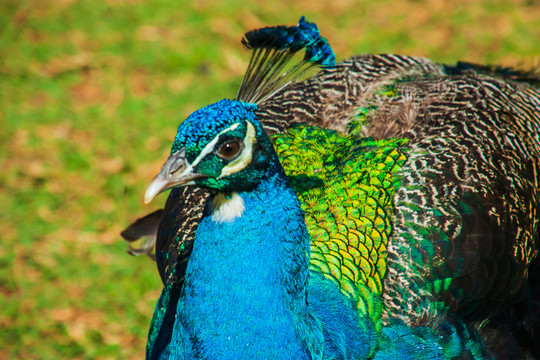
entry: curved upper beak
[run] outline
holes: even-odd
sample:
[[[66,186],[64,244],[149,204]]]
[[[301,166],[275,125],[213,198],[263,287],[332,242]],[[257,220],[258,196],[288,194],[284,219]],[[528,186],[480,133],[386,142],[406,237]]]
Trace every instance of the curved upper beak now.
[[[193,184],[193,180],[206,176],[199,174],[193,172],[193,168],[187,164],[185,157],[185,149],[181,150],[176,152],[169,157],[159,172],[147,187],[144,196],[144,203],[147,204],[151,202],[159,193],[177,186],[183,186]]]

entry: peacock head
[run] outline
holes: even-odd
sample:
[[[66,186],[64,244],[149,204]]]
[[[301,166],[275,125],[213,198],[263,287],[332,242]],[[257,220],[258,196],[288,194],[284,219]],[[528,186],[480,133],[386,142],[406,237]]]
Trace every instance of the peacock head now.
[[[160,172],[148,186],[145,195],[145,202],[149,203],[157,194],[170,188],[191,185],[197,185],[221,192],[230,192],[246,189],[257,183],[272,160],[274,152],[271,144],[255,116],[256,104],[224,99],[194,112],[180,125],[172,147],[170,156],[163,166]]]
[[[327,68],[334,66],[335,56],[326,39],[320,36],[317,26],[301,17],[297,26],[280,26],[258,29],[246,33],[242,43],[249,49],[253,51],[251,60],[235,100],[223,100],[194,112],[179,127],[170,156],[159,173],[148,187],[145,196],[145,203],[149,202],[160,192],[175,187],[195,184],[221,192],[230,192],[244,190],[256,184],[263,174],[268,165],[277,160],[271,144],[255,116],[256,105],[261,103],[297,79],[308,70],[317,67]],[[295,64],[292,63],[292,59],[303,50],[305,55]]]

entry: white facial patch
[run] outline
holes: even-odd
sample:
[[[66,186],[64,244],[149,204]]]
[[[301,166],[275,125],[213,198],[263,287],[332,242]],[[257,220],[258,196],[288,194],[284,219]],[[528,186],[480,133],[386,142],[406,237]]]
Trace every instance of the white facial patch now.
[[[225,129],[217,134],[213,140],[205,146],[199,155],[194,161],[192,166],[194,166],[198,165],[201,160],[213,151],[216,144],[219,140],[220,136],[221,135],[227,132],[231,131],[235,129],[239,126],[239,123],[236,123]]]
[[[218,179],[222,178],[240,171],[246,167],[250,163],[252,159],[252,155],[253,145],[256,141],[256,132],[254,126],[250,122],[246,122],[247,126],[246,134],[244,140],[244,148],[240,156],[223,168],[220,175]]]
[[[245,209],[244,201],[240,195],[235,192],[228,196],[222,193],[216,194],[209,204],[209,209],[212,214],[211,217],[214,222],[222,223],[223,222],[231,222],[237,218],[241,217]]]
[[[193,168],[199,164],[205,157],[213,151],[216,144],[219,141],[220,135],[233,130],[237,128],[240,124],[236,123],[225,129],[216,135],[213,140],[206,145],[194,161],[193,164],[189,164],[186,158],[186,167],[182,173],[183,174],[187,174],[192,172]]]

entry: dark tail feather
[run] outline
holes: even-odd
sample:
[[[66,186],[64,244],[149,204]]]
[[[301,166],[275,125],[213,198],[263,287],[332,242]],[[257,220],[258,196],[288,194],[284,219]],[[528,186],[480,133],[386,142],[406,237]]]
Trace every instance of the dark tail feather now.
[[[128,253],[138,256],[141,255],[147,255],[155,260],[154,250],[156,241],[158,228],[163,214],[163,209],[160,209],[150,214],[138,219],[121,232],[121,235],[128,243],[129,248]],[[137,247],[132,245],[135,242],[140,241]]]
[[[462,75],[473,73],[488,75],[508,80],[527,83],[537,87],[540,86],[540,67],[534,66],[528,70],[519,69],[511,67],[506,67],[498,65],[484,65],[461,61],[460,61],[455,65],[443,65],[447,74],[452,75]]]

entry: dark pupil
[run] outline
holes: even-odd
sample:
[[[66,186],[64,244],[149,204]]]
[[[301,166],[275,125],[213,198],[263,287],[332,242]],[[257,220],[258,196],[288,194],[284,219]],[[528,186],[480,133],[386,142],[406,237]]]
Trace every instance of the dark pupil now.
[[[234,145],[232,144],[227,144],[225,147],[225,152],[228,156],[229,155],[234,152]]]
[[[230,158],[234,157],[237,153],[239,149],[239,146],[237,142],[233,142],[226,144],[221,148],[220,152],[222,156],[226,158]]]

